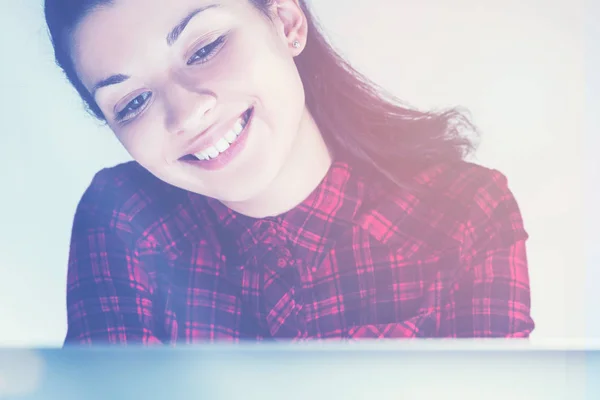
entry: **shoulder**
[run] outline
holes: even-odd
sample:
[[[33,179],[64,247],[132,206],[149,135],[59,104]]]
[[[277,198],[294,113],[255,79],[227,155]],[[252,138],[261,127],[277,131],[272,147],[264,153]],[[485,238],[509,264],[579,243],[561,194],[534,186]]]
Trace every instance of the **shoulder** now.
[[[103,169],[96,173],[88,187],[84,193],[78,206],[78,210],[96,213],[108,210],[113,211],[120,211],[125,204],[137,197],[148,187],[158,186],[152,180],[147,172],[138,164],[134,162],[128,162],[112,167]]]
[[[440,196],[444,199],[460,203],[470,208],[478,208],[485,214],[497,207],[500,202],[505,201],[507,197],[513,197],[508,185],[508,178],[500,171],[469,162],[458,162],[458,163],[439,165],[425,171],[416,177],[417,187],[423,188],[423,194],[428,192],[433,196]]]
[[[475,164],[466,162],[462,162],[452,166],[447,166],[445,170],[444,178],[440,180],[439,189],[449,197],[456,199],[465,204],[470,211],[470,215],[473,219],[478,217],[484,219],[490,218],[501,209],[508,207],[518,208],[515,197],[509,186],[509,180],[502,172]]]
[[[188,199],[187,192],[167,184],[154,176],[136,162],[130,162],[103,169],[95,174],[90,184],[84,193],[78,205],[75,217],[74,230],[88,228],[93,225],[133,233],[142,234],[158,221],[164,218],[178,208],[187,203]]]
[[[482,213],[489,213],[502,201],[511,196],[507,179],[501,172],[469,162],[462,161],[453,163],[438,164],[428,168],[415,175],[402,186],[387,190],[386,201],[390,200],[404,209],[410,209],[416,212],[434,212],[438,211],[453,212],[464,217],[464,214],[474,208],[479,208]]]
[[[466,232],[471,232],[481,237],[489,236],[494,231],[502,231],[505,235],[517,233],[518,237],[524,234],[523,225],[517,203],[508,186],[507,178],[499,171],[468,162],[459,162],[450,164],[439,164],[422,171],[403,187],[389,191],[376,202],[375,207],[365,214],[361,224],[380,240],[403,247],[412,244],[423,251],[434,249],[454,248],[464,242]]]
[[[413,177],[414,187],[421,189],[425,188],[429,191],[435,191],[456,198],[467,196],[475,190],[492,182],[506,180],[506,177],[499,171],[485,167],[481,165],[465,161],[459,161],[459,162],[436,164],[422,171]]]
[[[499,234],[511,238],[510,240],[527,238],[520,209],[517,201],[509,186],[509,180],[502,172],[469,162],[458,163],[438,166],[429,171],[425,171],[418,179],[420,185],[424,185],[427,189],[423,191],[425,197],[436,199],[426,205],[440,207],[456,212],[450,220],[463,229],[481,236],[488,237]]]

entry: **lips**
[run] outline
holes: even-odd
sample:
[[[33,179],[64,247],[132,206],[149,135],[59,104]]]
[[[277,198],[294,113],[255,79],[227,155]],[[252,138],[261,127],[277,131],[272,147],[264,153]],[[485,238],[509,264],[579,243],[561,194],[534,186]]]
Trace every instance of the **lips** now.
[[[252,107],[248,109],[236,120],[219,136],[215,137],[214,144],[205,147],[190,154],[187,154],[179,159],[183,161],[207,161],[217,159],[228,150],[230,146],[237,142],[240,136],[243,132],[251,117],[254,109]]]

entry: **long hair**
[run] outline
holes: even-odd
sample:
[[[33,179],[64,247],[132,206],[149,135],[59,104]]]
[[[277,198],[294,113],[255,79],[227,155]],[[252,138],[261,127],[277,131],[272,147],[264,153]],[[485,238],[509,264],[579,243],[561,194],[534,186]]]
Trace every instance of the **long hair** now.
[[[317,124],[327,145],[335,156],[344,157],[364,172],[378,174],[391,183],[404,186],[413,175],[430,166],[439,163],[460,161],[474,149],[472,137],[478,133],[466,115],[457,108],[438,111],[421,111],[403,104],[400,100],[390,95],[358,72],[332,48],[318,27],[314,17],[304,0],[298,0],[307,18],[308,36],[304,51],[294,59],[304,87],[307,107]],[[69,50],[70,36],[79,21],[89,12],[98,7],[111,4],[114,0],[45,0],[45,15],[55,53],[56,61],[80,95],[89,111],[101,120],[105,120],[104,115],[78,77]],[[271,18],[269,11],[272,0],[248,0],[267,18]]]

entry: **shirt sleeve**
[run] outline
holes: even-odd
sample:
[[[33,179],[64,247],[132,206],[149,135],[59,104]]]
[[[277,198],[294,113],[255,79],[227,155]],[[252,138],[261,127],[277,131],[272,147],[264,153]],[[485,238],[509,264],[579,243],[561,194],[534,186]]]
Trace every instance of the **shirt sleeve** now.
[[[119,212],[116,201],[111,200],[110,190],[105,189],[99,173],[96,177],[80,202],[75,215],[72,232],[68,266],[67,289],[67,314],[68,328],[64,344],[121,344],[132,343],[145,344],[160,343],[154,329],[153,301],[154,285],[151,269],[151,257],[147,251],[135,241],[131,230],[123,213]]]
[[[494,170],[491,181],[478,191],[472,207],[471,218],[465,226],[462,260],[463,265],[462,272],[452,291],[442,316],[441,327],[441,335],[445,337],[485,337],[528,338],[534,327],[534,323],[530,315],[531,301],[526,245],[527,236],[519,208],[514,197],[508,188],[506,178]]]

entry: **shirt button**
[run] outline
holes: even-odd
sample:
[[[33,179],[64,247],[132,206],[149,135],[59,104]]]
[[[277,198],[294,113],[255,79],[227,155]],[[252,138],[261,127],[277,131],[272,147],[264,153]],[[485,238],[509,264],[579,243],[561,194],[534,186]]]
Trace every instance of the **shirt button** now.
[[[317,271],[317,267],[313,267],[312,270],[313,273],[316,273]]]

